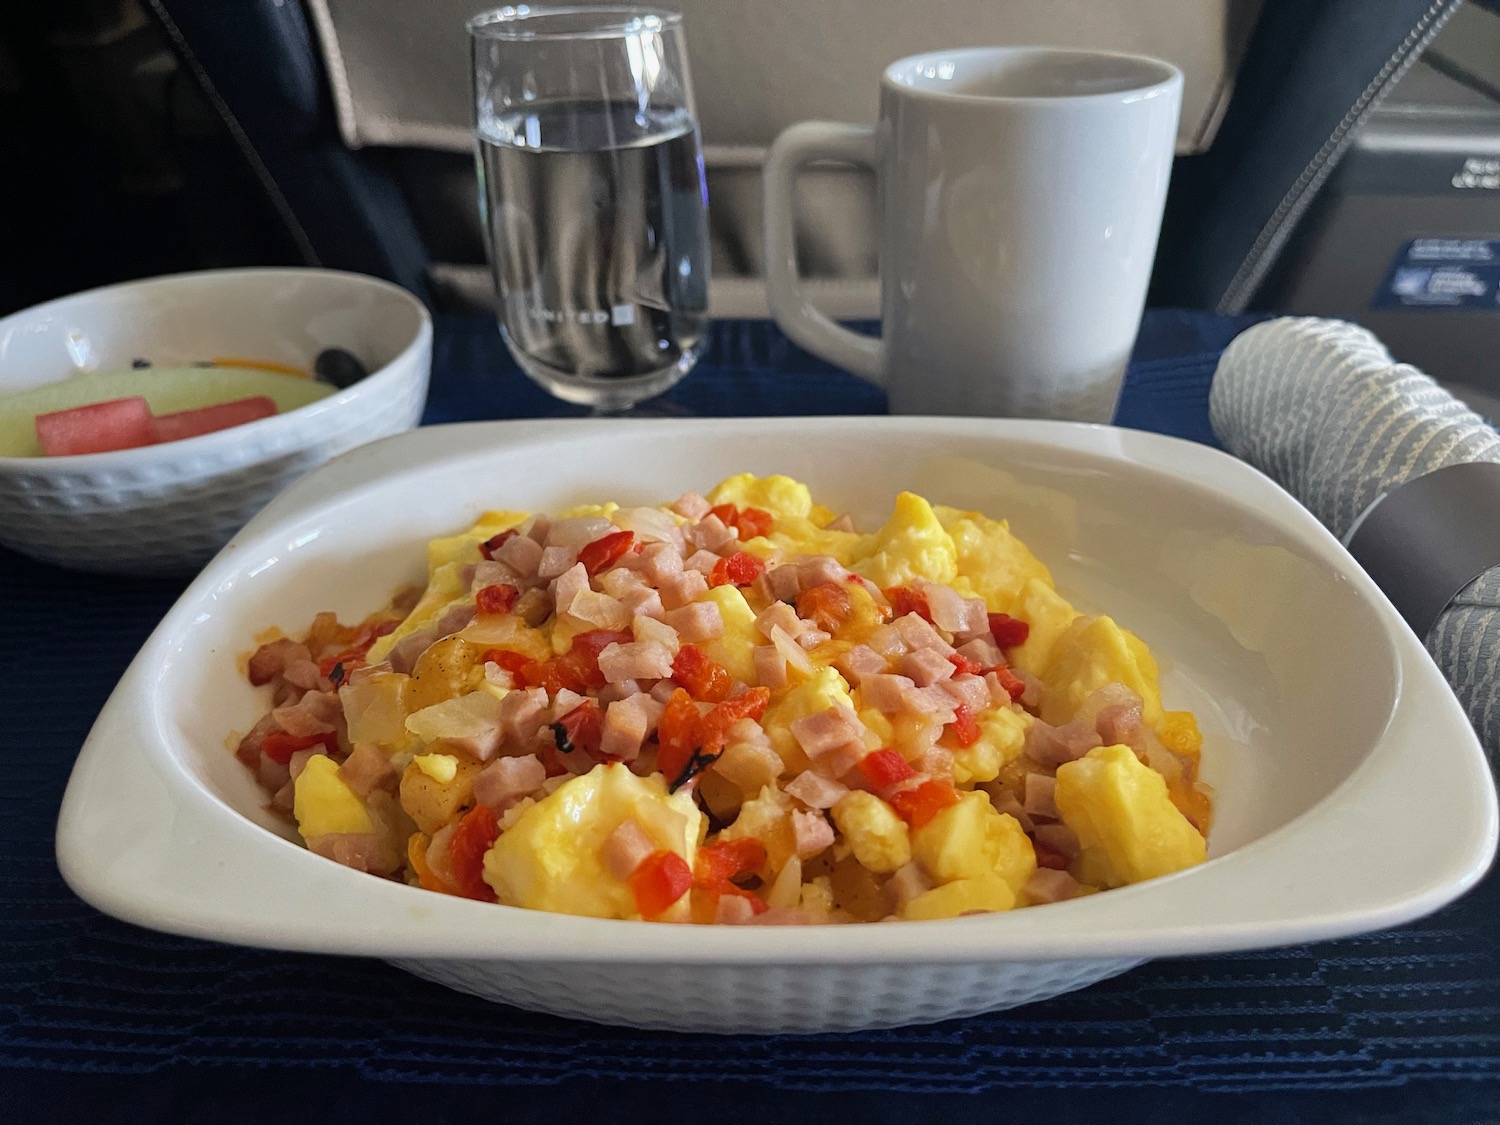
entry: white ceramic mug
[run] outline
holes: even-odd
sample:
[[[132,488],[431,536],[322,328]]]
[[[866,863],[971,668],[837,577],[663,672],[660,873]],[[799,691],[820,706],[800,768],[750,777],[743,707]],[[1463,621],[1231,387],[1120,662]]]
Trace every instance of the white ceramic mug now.
[[[785,130],[770,148],[765,171],[766,274],[771,310],[787,335],[807,349],[887,388],[892,413],[1044,417],[1109,422],[1143,311],[1173,157],[1182,82],[1178,69],[1142,56],[1047,48],[983,48],[935,52],[895,62],[883,73],[878,127],[807,121]],[[798,283],[793,220],[793,184],[801,167],[819,159],[859,163],[875,168],[881,193],[882,338],[871,338],[843,329],[811,306]]]

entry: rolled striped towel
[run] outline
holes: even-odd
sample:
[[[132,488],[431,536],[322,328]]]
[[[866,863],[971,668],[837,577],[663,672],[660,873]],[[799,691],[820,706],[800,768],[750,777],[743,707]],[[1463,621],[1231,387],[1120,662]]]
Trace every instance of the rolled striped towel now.
[[[1500,462],[1500,432],[1416,368],[1396,362],[1370,332],[1349,323],[1314,318],[1283,318],[1256,325],[1236,338],[1220,359],[1210,395],[1210,422],[1226,449],[1273,477],[1342,540],[1369,505],[1400,484],[1449,465],[1478,461]],[[1500,763],[1500,567],[1493,568],[1469,585],[1450,603],[1425,638],[1426,646],[1458,695],[1493,763]]]

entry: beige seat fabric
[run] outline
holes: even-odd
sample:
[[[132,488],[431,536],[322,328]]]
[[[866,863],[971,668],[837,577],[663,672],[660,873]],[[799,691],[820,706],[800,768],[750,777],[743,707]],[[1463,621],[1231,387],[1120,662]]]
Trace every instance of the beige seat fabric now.
[[[760,189],[758,167],[766,146],[787,125],[810,118],[869,122],[877,112],[879,75],[886,64],[904,55],[946,47],[1004,44],[1045,44],[1141,52],[1167,59],[1183,70],[1185,82],[1178,150],[1200,152],[1210,143],[1261,0],[679,0],[685,21],[709,175],[714,240],[714,309],[722,315],[753,315],[765,309],[760,286]],[[308,0],[318,28],[343,139],[350,147],[379,146],[469,151],[472,116],[466,19],[482,7],[473,0]],[[873,244],[874,194],[868,173],[835,168],[809,177],[802,190],[800,222],[803,263],[842,315],[874,314],[877,298]]]

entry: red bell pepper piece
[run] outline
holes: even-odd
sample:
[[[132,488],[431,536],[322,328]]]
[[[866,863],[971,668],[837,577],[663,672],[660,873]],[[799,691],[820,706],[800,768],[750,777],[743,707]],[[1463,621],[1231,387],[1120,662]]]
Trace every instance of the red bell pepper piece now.
[[[958,674],[967,674],[982,675],[985,670],[983,665],[976,661],[956,652],[949,655],[948,659],[954,666]]]
[[[768,511],[752,507],[748,507],[741,510],[736,521],[740,539],[745,540],[770,534],[773,527],[773,517]]]
[[[752,836],[735,840],[702,845],[698,850],[695,858],[694,883],[701,887],[716,887],[736,877],[754,872],[764,865],[767,855],[764,845]]]
[[[592,699],[587,699],[550,725],[559,753],[581,751],[595,761],[601,761],[602,713],[598,703]]]
[[[1015,647],[1025,643],[1029,635],[1029,623],[1002,613],[990,613],[988,617],[990,632],[997,645],[1003,649]]]
[[[448,848],[450,863],[457,881],[459,894],[468,898],[491,902],[496,900],[495,894],[483,877],[483,858],[499,834],[498,820],[495,811],[480,803],[464,815],[453,832]]]
[[[731,584],[739,587],[750,586],[765,569],[765,564],[761,559],[747,552],[737,552],[720,559],[711,570],[708,581],[711,587]]]
[[[707,702],[718,702],[726,699],[733,682],[726,668],[708,657],[697,645],[682,644],[672,664],[672,678],[683,687],[696,699]]]
[[[634,545],[635,537],[633,532],[626,530],[608,534],[585,545],[578,553],[578,561],[584,564],[587,573],[592,578],[607,569],[620,559]]]
[[[820,629],[833,635],[852,615],[852,601],[846,584],[830,582],[817,585],[801,591],[796,596],[795,605],[798,616],[811,621]]]
[[[500,616],[509,612],[519,597],[519,590],[515,586],[507,584],[493,584],[482,587],[476,594],[476,610],[479,616]]]
[[[871,786],[877,790],[884,789],[915,776],[915,772],[898,751],[892,748],[884,748],[870,753],[860,760],[859,769]]]
[[[893,616],[897,618],[913,613],[931,623],[931,612],[925,596],[908,586],[893,586],[882,591],[892,607]]]
[[[650,920],[660,917],[690,889],[693,881],[692,872],[683,858],[673,851],[656,851],[646,858],[627,879],[635,900],[637,911],[644,919]]]
[[[284,765],[288,764],[294,753],[321,745],[331,755],[339,749],[336,733],[331,731],[302,736],[298,736],[282,731],[273,731],[265,736],[262,742],[262,752],[274,761]]]
[[[981,731],[971,707],[966,704],[958,704],[955,708],[955,719],[946,726],[952,733],[959,746],[966,747],[973,745],[980,737]]]
[[[914,788],[900,791],[892,795],[889,802],[893,808],[913,830],[921,828],[943,809],[959,802],[959,795],[951,783],[938,780],[929,780]]]

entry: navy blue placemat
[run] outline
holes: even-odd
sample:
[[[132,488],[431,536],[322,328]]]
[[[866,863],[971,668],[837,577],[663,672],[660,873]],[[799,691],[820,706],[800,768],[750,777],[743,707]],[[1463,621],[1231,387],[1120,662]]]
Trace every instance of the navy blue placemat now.
[[[872,1121],[1047,1116],[1051,1122],[1217,1117],[1222,1121],[1426,1121],[1475,1125],[1500,1118],[1500,877],[1426,921],[1366,937],[1284,950],[1154,963],[1081,992],[1011,1012],[911,1029],[831,1036],[711,1038],[598,1027],[482,1003],[371,961],[262,952],[161,935],[109,920],[78,901],[60,881],[51,852],[54,822],[73,757],[119,674],[182,588],[182,582],[75,575],[0,551],[0,706],[8,781],[0,798],[0,1120],[266,1122],[553,1120],[565,1115],[651,1121],[690,1111],[724,1120],[777,1121],[816,1115]],[[698,414],[883,412],[880,392],[803,354],[763,322],[716,324],[707,360],[668,400]],[[1201,314],[1149,313],[1120,409],[1119,422],[1208,441],[1205,403],[1215,357],[1243,322]],[[513,370],[489,321],[441,318],[428,421],[566,413]]]

